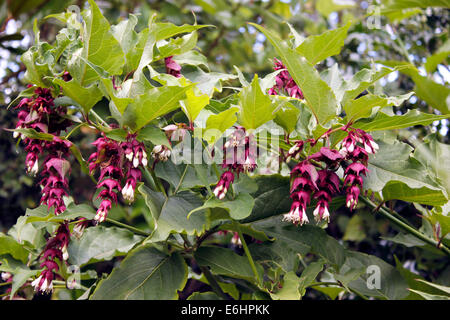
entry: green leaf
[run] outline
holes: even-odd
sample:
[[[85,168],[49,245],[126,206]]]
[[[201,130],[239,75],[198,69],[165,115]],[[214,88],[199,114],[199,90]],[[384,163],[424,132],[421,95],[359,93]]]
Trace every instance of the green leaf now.
[[[267,176],[261,175],[263,176],[256,176],[251,178],[256,184],[258,186],[258,190],[251,194],[255,202],[251,215],[242,221],[244,223],[251,222],[267,218],[276,215],[287,213],[290,209],[290,185],[289,178],[278,175],[273,175]]]
[[[442,7],[446,8],[450,7],[450,1],[448,0],[389,0],[385,1],[385,6],[390,9],[401,9],[414,8],[419,7],[417,8],[438,7]]]
[[[397,106],[401,105],[404,101],[410,98],[414,93],[413,92],[395,97],[384,97],[376,95],[370,94],[365,95],[355,100],[350,100],[344,105],[344,109],[346,113],[348,119],[353,121],[360,118],[364,118],[370,116],[373,108],[375,107],[379,107],[379,109],[392,105]]]
[[[178,253],[174,253],[170,256],[160,252],[150,246],[141,246],[129,253],[118,268],[115,268],[111,274],[105,280],[101,281],[91,297],[92,300],[168,300],[177,298],[177,290],[181,290],[187,281],[188,269],[183,259]]]
[[[344,26],[333,30],[329,30],[321,34],[322,35],[311,36],[305,39],[296,49],[296,51],[306,58],[310,63],[314,65],[323,60],[331,56],[339,54],[344,43],[345,38],[347,37],[347,32],[352,23],[348,23]]]
[[[173,38],[167,43],[163,45],[158,47],[159,54],[155,59],[160,59],[171,56],[182,54],[190,50],[194,49],[197,43],[198,37],[197,32],[193,32],[178,38],[174,39]]]
[[[425,299],[428,300],[450,300],[450,297],[441,295],[434,295],[419,291],[418,290],[408,289],[408,290],[421,296]]]
[[[152,126],[147,126],[138,131],[139,132],[137,138],[138,141],[149,141],[155,145],[164,145],[170,148],[171,148],[171,146],[169,141],[165,133],[159,128]]]
[[[17,291],[27,282],[29,278],[36,276],[40,271],[41,270],[31,270],[27,268],[23,267],[17,267],[13,272],[14,277],[13,277],[10,295],[9,296],[11,300]]]
[[[247,280],[253,281],[254,275],[248,260],[245,256],[241,256],[233,252],[232,250],[220,247],[205,246],[199,248],[194,254],[195,259],[200,266],[210,267],[212,273],[217,274],[239,278]],[[257,266],[257,267],[261,273],[262,270],[261,266]]]
[[[84,111],[87,115],[89,112],[96,103],[102,99],[103,95],[97,85],[93,84],[88,87],[83,87],[74,79],[68,82],[58,78],[54,78],[53,82],[59,85],[63,89],[63,93],[75,101]]]
[[[433,73],[436,69],[437,67],[442,61],[447,60],[450,54],[450,39],[447,39],[447,41],[432,55],[428,57],[424,65],[425,68],[428,74]]]
[[[424,138],[423,143],[417,146],[414,152],[414,157],[427,167],[432,174],[435,179],[447,191],[447,195],[450,195],[450,146],[446,144],[440,143],[437,139],[436,134],[432,134]]]
[[[102,14],[94,0],[88,0],[91,9],[85,14],[84,19],[86,23],[83,36],[83,48],[74,54],[68,66],[71,75],[75,78],[77,82],[83,85],[90,83],[100,78],[97,71],[87,64],[86,60],[97,67],[105,71],[110,75],[117,75],[121,74],[123,65],[125,64],[125,56],[119,43],[114,37],[110,30],[110,26],[106,18]]]
[[[86,229],[80,239],[72,238],[68,246],[69,258],[69,263],[80,267],[95,262],[109,260],[116,256],[120,256],[124,255],[133,248],[134,245],[143,239],[143,237],[138,236],[127,230],[114,227],[108,227],[99,226]]]
[[[205,186],[205,182],[200,177],[195,169],[193,165],[178,164],[178,166],[171,161],[167,161],[158,163],[155,168],[155,172],[156,176],[165,180],[169,183],[175,188],[178,186],[185,170],[187,165],[188,167],[183,180],[180,186],[179,185],[179,190],[189,189],[195,187],[201,187]],[[207,181],[210,185],[217,182],[217,177],[214,170],[212,166],[204,165],[195,165],[195,166],[201,166],[204,172],[206,172],[205,175]]]
[[[29,252],[19,243],[13,238],[2,233],[0,233],[0,255],[9,254],[14,258],[23,262],[24,263],[26,263],[28,259]]]
[[[312,64],[299,54],[290,48],[274,33],[258,25],[250,23],[265,35],[275,48],[281,59],[286,66],[290,74],[303,93],[306,101],[307,106],[311,109],[319,124],[324,124],[336,116],[338,108],[336,98],[333,92],[326,82],[321,79],[319,74]]]
[[[425,167],[418,161],[411,157],[412,148],[408,145],[403,143],[397,142],[391,145],[380,142],[380,148],[376,154],[369,157],[368,174],[364,179],[364,188],[377,192],[382,191],[387,185],[387,194],[391,199],[395,199],[409,201],[411,197],[418,197],[417,200],[440,205],[445,200],[446,196],[436,183],[430,177]],[[423,200],[417,192],[411,193],[407,191],[412,189],[421,189],[423,193],[425,191],[430,195]],[[388,185],[395,183],[394,188]],[[400,188],[400,184],[404,184],[404,188]]]
[[[252,83],[247,87],[243,88],[239,95],[240,99],[240,107],[239,120],[240,124],[248,130],[257,128],[263,124],[275,118],[274,112],[274,107],[269,97],[263,93],[259,84],[258,77],[255,73]]]
[[[193,210],[188,214],[188,218],[194,213],[200,210],[211,208],[222,208],[226,210],[230,214],[231,218],[238,220],[247,218],[251,214],[254,204],[254,199],[250,195],[245,193],[240,193],[236,198],[231,201],[227,200],[220,200],[213,196],[209,199],[200,207]]]
[[[28,217],[26,221],[27,223],[36,222],[46,222],[58,224],[63,222],[66,220],[72,220],[81,217],[88,219],[93,219],[95,216],[95,210],[90,206],[85,204],[77,205],[71,203],[64,212],[58,215],[51,213],[47,215],[32,215]],[[41,206],[42,210],[47,210],[47,206]]]
[[[442,85],[426,77],[422,76],[418,74],[414,74],[412,78],[416,86],[414,90],[419,98],[423,100],[433,107],[438,110],[443,114],[450,114],[450,106],[448,98],[450,94],[450,87]]]
[[[345,92],[342,98],[342,104],[345,105],[351,100],[355,99],[358,95],[368,88],[377,81],[389,74],[393,72],[398,70],[402,70],[408,68],[405,66],[397,66],[394,68],[381,67],[380,70],[370,69],[362,69],[355,74],[350,80],[346,82],[344,86]]]
[[[101,82],[103,85],[111,101],[120,113],[123,114],[126,108],[133,100],[132,98],[126,97],[123,96],[125,92],[126,91],[122,90],[116,91],[113,86],[112,79],[108,78],[109,79],[101,78]]]
[[[177,26],[171,23],[156,23],[154,29],[152,29],[152,33],[156,34],[155,35],[156,41],[158,41],[166,39],[178,34],[192,32],[202,28],[209,27],[215,27],[211,25],[189,25],[185,24],[181,26]]]
[[[156,87],[149,90],[145,93],[137,97],[132,104],[128,105],[132,112],[133,119],[130,122],[130,126],[136,131],[158,117],[162,116],[180,107],[179,101],[185,98],[186,91],[191,87],[189,86],[184,87],[174,86],[166,86],[162,87]]]
[[[307,287],[313,283],[318,275],[323,269],[324,265],[323,261],[316,261],[318,262],[313,262],[308,265],[303,271],[300,277],[299,289],[301,296],[304,296]]]
[[[195,86],[191,86],[186,92],[186,99],[180,102],[183,110],[187,115],[190,122],[193,122],[197,117],[202,109],[208,104],[210,99],[207,94],[202,94],[200,90]]]
[[[414,236],[410,234],[407,234],[399,233],[393,237],[381,237],[382,239],[396,243],[401,244],[407,247],[420,247],[425,245],[425,243]]]
[[[44,76],[49,76],[52,74],[47,63],[39,63],[38,59],[40,55],[35,45],[28,50],[21,56],[21,60],[26,67],[26,71],[24,77],[27,81],[31,83],[40,87],[48,87],[49,83],[43,80]]]
[[[426,281],[422,279],[417,279],[417,281],[419,281],[427,285],[437,289],[447,294],[448,295],[450,295],[450,287],[446,286],[440,285]]]
[[[279,103],[276,109],[275,117],[274,122],[279,125],[288,133],[290,133],[295,130],[300,113],[300,110],[291,103],[287,101],[281,96],[274,96],[274,100]]]
[[[388,181],[382,191],[383,200],[387,201],[388,200],[400,199],[404,201],[419,203],[425,205],[433,205],[433,206],[446,204],[448,200],[446,196],[443,192],[438,192],[434,189],[430,189],[427,187],[415,188],[411,188],[403,182],[395,181]]]
[[[347,252],[347,260],[341,271],[352,270],[356,270],[360,269],[362,273],[358,278],[349,282],[347,286],[358,291],[363,295],[396,300],[405,298],[408,294],[407,287],[407,283],[398,270],[378,257],[358,252]],[[370,266],[379,268],[380,283],[380,287],[369,288],[368,283],[374,284],[369,277],[374,276],[374,277],[378,276],[368,269]]]
[[[191,192],[181,192],[169,197],[164,203],[161,209],[161,212],[156,221],[156,229],[152,235],[146,240],[154,242],[166,240],[171,233],[185,233],[189,235],[200,235],[207,227],[207,221],[205,215],[200,213],[193,216],[188,219],[187,218],[188,213],[194,209],[202,205],[201,199]],[[152,210],[151,205],[148,209]]]
[[[195,71],[188,72],[190,71],[183,72],[183,75],[193,83],[196,83],[196,86],[202,93],[207,94],[212,97],[215,91],[222,92],[222,82],[238,78],[237,76],[229,74],[214,72],[210,72],[206,73],[206,72],[196,66]]]
[[[236,106],[217,114],[214,114],[209,116],[206,122],[206,127],[203,138],[208,142],[208,144],[212,145],[221,137],[223,133],[233,125],[234,125],[237,120],[236,113],[240,110]]]
[[[299,293],[300,280],[295,273],[296,272],[290,271],[284,275],[283,280],[282,288],[276,292],[270,294],[273,300],[300,300],[300,291]]]
[[[366,131],[372,131],[387,130],[405,128],[411,127],[417,125],[427,125],[435,121],[445,119],[449,117],[449,115],[439,115],[423,113],[417,110],[410,110],[402,116],[396,115],[392,116],[382,112],[377,113],[375,117],[371,119],[365,119],[357,121],[353,126],[353,127],[362,129]]]

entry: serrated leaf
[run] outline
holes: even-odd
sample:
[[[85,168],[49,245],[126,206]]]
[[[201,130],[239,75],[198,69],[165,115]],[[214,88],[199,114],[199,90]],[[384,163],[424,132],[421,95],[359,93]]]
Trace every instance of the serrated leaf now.
[[[366,131],[372,131],[387,130],[405,128],[411,127],[417,125],[427,125],[435,121],[445,119],[449,117],[449,115],[437,115],[433,114],[423,113],[417,110],[410,110],[403,115],[394,115],[392,116],[382,112],[377,113],[375,117],[371,119],[363,119],[356,122],[353,127],[362,129]]]
[[[74,101],[84,110],[85,114],[88,114],[89,112],[96,103],[102,99],[103,95],[95,83],[87,87],[83,87],[74,79],[68,82],[58,78],[54,78],[53,82],[59,85],[63,89],[63,93]]]
[[[347,23],[347,24],[339,28],[333,30],[329,30],[319,35],[311,36],[305,39],[296,49],[296,51],[305,57],[310,63],[314,65],[323,60],[331,56],[339,54],[344,43],[345,38],[347,37],[347,32],[352,23]]]
[[[239,120],[240,124],[248,130],[257,128],[263,124],[275,118],[275,116],[273,112],[275,108],[268,96],[264,94],[260,87],[257,74],[250,85],[250,86],[243,88],[239,95],[240,97],[240,107]]]
[[[209,116],[206,122],[206,127],[203,138],[209,143],[207,144],[213,145],[222,135],[225,131],[235,124],[237,120],[236,112],[238,112],[240,108],[234,107],[224,111],[217,114],[213,114]]]
[[[108,278],[100,282],[90,299],[95,300],[168,300],[177,298],[177,290],[181,290],[187,281],[188,269],[183,259],[177,252],[169,256],[149,246],[141,246],[129,253],[118,268],[115,268]]]
[[[88,0],[90,6],[90,10],[86,12],[84,19],[86,23],[83,38],[84,38],[83,49],[74,54],[69,64],[69,70],[71,74],[80,84],[85,85],[91,83],[99,78],[97,72],[88,65],[85,60],[107,72],[110,75],[117,75],[122,72],[122,68],[125,63],[125,56],[120,45],[111,32],[109,22],[102,14],[94,0]]]
[[[438,204],[442,204],[442,198],[443,191],[430,177],[425,167],[418,161],[411,157],[412,148],[408,145],[403,143],[397,142],[391,145],[380,142],[380,148],[375,155],[370,155],[368,168],[369,172],[364,179],[364,188],[377,192],[381,191],[390,183],[398,183],[394,188],[388,188],[389,196],[394,199],[409,201],[408,196],[418,196],[415,192],[411,195],[407,193],[408,189],[421,189],[428,192],[430,196],[425,199],[429,203],[435,200]],[[406,185],[403,189],[399,189],[400,184]],[[433,194],[434,192],[434,197],[429,197]]]
[[[163,87],[156,87],[149,90],[145,93],[137,97],[132,104],[129,105],[133,119],[129,121],[129,125],[136,131],[158,117],[162,116],[180,107],[179,101],[185,98],[185,93],[191,86],[182,87],[176,86],[165,86]]]
[[[268,39],[275,48],[281,59],[286,66],[290,74],[303,93],[307,105],[311,110],[319,123],[324,124],[336,116],[338,107],[335,95],[326,82],[321,79],[319,74],[312,64],[299,54],[290,48],[274,33],[256,24],[251,24],[265,34]]]

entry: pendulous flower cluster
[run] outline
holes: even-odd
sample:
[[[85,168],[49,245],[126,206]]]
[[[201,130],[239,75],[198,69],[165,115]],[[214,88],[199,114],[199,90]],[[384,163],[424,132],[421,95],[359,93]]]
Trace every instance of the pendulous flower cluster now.
[[[61,263],[67,260],[69,256],[67,249],[70,237],[70,230],[67,222],[65,222],[60,224],[54,236],[48,239],[48,240],[41,255],[41,261],[40,267],[44,269],[36,279],[31,283],[36,292],[49,293],[53,290],[53,282],[60,267],[58,263]]]
[[[70,153],[71,143],[58,137],[62,131],[67,129],[73,122],[64,118],[67,110],[62,106],[55,106],[53,97],[50,89],[37,87],[34,91],[33,96],[21,100],[16,109],[20,109],[16,129],[32,129],[39,133],[43,133],[53,135],[53,139],[49,141],[39,139],[29,138],[25,134],[18,131],[13,132],[14,137],[21,137],[25,143],[26,159],[26,172],[34,176],[39,173],[39,158],[46,151],[47,155],[43,162],[41,174],[44,178],[40,182],[42,189],[41,203],[46,204],[50,210],[53,206],[55,215],[62,213],[66,208],[64,204],[63,197],[68,195],[67,191],[68,183],[67,176],[70,172],[70,162],[66,160]]]
[[[218,198],[222,200],[225,196],[230,186],[234,181],[235,177],[234,174],[236,173],[238,177],[241,172],[245,173],[254,171],[256,167],[257,147],[256,142],[253,135],[240,126],[238,126],[225,143],[223,147],[224,156],[224,160],[221,167],[226,170],[221,176],[214,190],[214,195]]]
[[[117,193],[122,192],[123,198],[129,202],[134,201],[134,197],[136,185],[141,179],[142,175],[139,167],[147,167],[148,159],[144,144],[136,140],[136,134],[129,134],[124,142],[120,143],[105,136],[100,137],[96,141],[92,143],[97,149],[89,158],[89,169],[91,174],[99,168],[100,173],[97,186],[97,190],[103,188],[96,197],[102,199],[94,219],[100,223],[105,220],[113,203],[117,203]],[[121,180],[125,177],[125,184],[122,189]],[[84,226],[80,224],[80,229]]]
[[[275,79],[276,83],[273,87],[269,89],[268,94],[273,95],[277,95],[284,91],[287,95],[291,97],[300,99],[304,99],[303,93],[291,76],[282,62],[278,59],[274,59],[274,70],[283,70],[278,73]]]
[[[290,196],[293,201],[289,213],[285,214],[283,219],[301,225],[309,221],[305,210],[313,198],[317,200],[313,214],[316,221],[325,220],[329,222],[330,218],[330,206],[333,196],[341,192],[341,181],[336,172],[341,166],[345,166],[343,186],[346,194],[346,205],[351,211],[356,207],[363,185],[362,175],[368,174],[367,166],[369,153],[374,153],[378,150],[378,146],[370,135],[363,130],[344,127],[343,129],[348,134],[341,144],[340,151],[323,146],[318,152],[306,157],[291,170],[291,183]],[[294,142],[286,157],[287,161],[291,159],[299,160],[303,149],[306,143],[315,144],[314,140],[299,141]]]

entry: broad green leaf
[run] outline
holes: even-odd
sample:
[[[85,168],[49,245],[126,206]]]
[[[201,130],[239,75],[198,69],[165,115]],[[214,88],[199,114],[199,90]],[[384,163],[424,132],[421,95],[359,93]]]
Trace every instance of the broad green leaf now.
[[[193,32],[178,38],[170,39],[168,43],[158,47],[159,54],[156,59],[160,59],[165,58],[170,56],[179,55],[189,51],[195,48],[198,39],[197,32]]]
[[[234,79],[238,76],[230,74],[215,72],[205,72],[201,69],[197,67],[194,71],[189,71],[183,72],[183,75],[193,83],[196,83],[196,86],[202,93],[207,94],[212,97],[215,91],[222,92],[222,82]]]
[[[189,65],[198,66],[202,65],[208,69],[209,71],[208,61],[206,57],[199,52],[194,50],[189,51],[179,55],[174,56],[173,59],[175,61],[180,65],[185,64]]]
[[[432,55],[428,57],[424,65],[425,69],[426,69],[427,73],[431,73],[435,71],[437,67],[441,62],[447,60],[450,55],[450,39],[447,39],[447,41]]]
[[[387,106],[393,105],[397,106],[401,105],[404,101],[410,98],[414,93],[412,92],[407,94],[395,97],[384,97],[376,95],[370,94],[365,95],[355,100],[350,100],[344,105],[344,109],[346,113],[348,119],[354,121],[360,118],[364,118],[370,116],[373,108],[378,107],[381,109]]]
[[[278,236],[274,232],[270,235],[276,237],[273,241],[261,243],[253,243],[249,244],[249,249],[255,262],[265,265],[274,269],[280,268],[285,272],[295,271],[298,267],[299,260],[298,255],[303,256],[309,253],[310,247],[301,242],[297,242],[289,237],[293,234],[289,234],[284,238]]]
[[[95,300],[168,300],[177,298],[177,291],[182,289],[187,281],[188,269],[182,257],[177,252],[171,255],[167,255],[149,246],[143,246],[137,248],[128,254],[119,267],[115,268],[111,274],[106,279],[101,281],[96,289],[90,299]]]
[[[245,193],[240,193],[236,198],[231,201],[229,200],[220,200],[213,196],[204,203],[204,205],[191,211],[188,215],[188,218],[197,211],[209,208],[222,208],[227,210],[232,218],[238,220],[247,218],[251,214],[254,204],[254,199],[250,195]]]
[[[197,117],[202,109],[208,104],[210,99],[207,94],[202,94],[200,90],[195,86],[191,86],[186,92],[186,98],[180,102],[182,109],[186,114],[190,122],[193,122]]]
[[[23,262],[24,263],[26,263],[28,259],[29,252],[24,248],[22,244],[18,243],[15,239],[2,233],[0,233],[0,255],[9,254],[14,258]]]
[[[321,79],[319,74],[312,64],[299,54],[290,48],[274,33],[256,24],[251,24],[265,35],[275,48],[281,59],[286,66],[290,74],[303,93],[307,104],[320,124],[324,124],[336,116],[338,107],[335,95],[326,82]]]
[[[155,145],[164,145],[170,148],[171,146],[169,141],[165,133],[159,128],[152,126],[147,126],[138,131],[139,132],[137,138],[138,141],[149,141]]]
[[[126,254],[138,242],[144,238],[136,235],[127,230],[114,227],[109,227],[97,226],[86,229],[80,239],[72,238],[68,246],[69,258],[69,263],[80,266],[100,261],[109,260],[116,256],[121,256]]]
[[[257,128],[263,124],[275,118],[274,109],[270,98],[262,92],[257,76],[256,74],[250,86],[243,88],[240,94],[240,107],[239,120],[240,124],[248,130]]]
[[[450,296],[450,287],[436,284],[428,281],[426,281],[422,279],[417,279],[417,281],[419,281],[428,286],[430,286],[439,290],[442,292],[443,292]]]
[[[209,143],[207,144],[213,145],[222,135],[225,131],[235,124],[237,120],[236,113],[240,110],[236,106],[217,114],[210,115],[206,122],[206,127],[203,138]]]
[[[69,97],[73,100],[84,110],[85,114],[88,114],[89,112],[96,103],[102,99],[103,95],[100,90],[95,83],[90,85],[89,87],[83,87],[74,79],[68,82],[58,78],[56,78],[52,81],[57,84],[62,88],[65,95]]]
[[[119,42],[122,49],[124,53],[128,59],[128,53],[134,50],[135,46],[138,42],[138,34],[134,30],[134,29],[138,22],[137,16],[133,14],[129,14],[129,18],[118,23],[117,25],[111,26],[111,32],[115,39]]]
[[[296,274],[292,270],[284,275],[283,280],[282,288],[277,291],[278,292],[272,293],[270,294],[273,299],[276,300],[300,300],[300,291],[299,293],[300,280]]]
[[[122,97],[122,92],[124,91],[116,91],[113,86],[112,80],[110,78],[106,79],[101,77],[101,81],[105,89],[107,94],[112,102],[120,113],[123,114],[127,106],[132,102],[133,102],[133,99],[128,97]]]
[[[313,262],[308,265],[303,271],[300,277],[299,289],[301,296],[304,296],[307,287],[314,282],[319,273],[323,270],[324,265],[323,261],[316,261],[318,262]]]
[[[426,300],[450,300],[450,298],[449,296],[439,295],[435,295],[429,294],[425,292],[420,291],[412,289],[408,289],[408,290],[421,296]]]
[[[250,195],[255,199],[254,207],[251,215],[242,221],[244,223],[251,222],[267,218],[276,215],[289,212],[291,203],[289,198],[290,192],[290,183],[288,177],[283,177],[280,175],[272,175],[268,176],[257,176],[252,178],[258,186],[258,190]]]
[[[276,109],[275,117],[274,122],[281,126],[288,134],[295,130],[300,112],[300,110],[291,103],[285,100],[280,96],[275,96],[275,102],[279,103]]]
[[[166,86],[162,87],[156,87],[149,90],[145,93],[135,98],[134,102],[128,106],[132,113],[133,119],[129,121],[132,128],[136,131],[158,117],[162,116],[180,107],[179,101],[185,98],[186,91],[189,90],[190,86],[183,87],[175,86]]]
[[[26,216],[20,216],[17,220],[16,224],[8,230],[8,235],[14,238],[18,242],[23,245],[30,246],[34,248],[40,248],[45,244],[45,240],[44,236],[45,230],[43,229],[35,228],[31,223],[27,223],[26,221],[28,217]]]
[[[202,28],[209,27],[215,27],[211,25],[189,25],[185,24],[181,26],[177,26],[171,23],[156,23],[154,29],[152,29],[152,33],[154,33],[157,41],[163,40],[174,36],[175,35],[183,33],[187,33],[195,31]]]
[[[439,142],[436,135],[432,134],[424,138],[423,143],[417,146],[414,152],[414,157],[417,159],[429,169],[433,175],[434,178],[444,187],[447,192],[447,195],[450,195],[450,146]]]
[[[171,233],[185,233],[189,235],[199,235],[206,230],[207,226],[206,216],[202,213],[194,215],[187,219],[188,213],[194,209],[202,205],[202,202],[200,198],[191,192],[181,192],[169,197],[164,203],[161,209],[161,212],[156,221],[156,229],[152,235],[146,241],[156,242],[166,240]],[[153,209],[149,207],[151,211]]]
[[[321,34],[322,35],[311,36],[305,39],[296,49],[296,51],[306,58],[310,63],[314,65],[323,60],[331,56],[339,54],[343,45],[344,45],[344,41],[347,36],[347,32],[352,23],[348,23],[344,26],[333,30],[329,30]]]
[[[376,154],[369,157],[368,174],[364,179],[364,188],[377,192],[382,191],[387,185],[389,197],[393,199],[409,201],[411,197],[421,197],[415,192],[410,195],[407,191],[411,189],[421,189],[423,193],[426,189],[430,197],[425,200],[429,203],[435,200],[437,205],[442,204],[442,201],[446,196],[443,191],[430,177],[430,175],[422,164],[411,156],[412,148],[408,145],[403,143],[397,142],[391,145],[380,142],[380,148]],[[390,188],[388,184],[396,183],[395,188]],[[400,188],[400,184],[405,184],[405,188]]]
[[[37,47],[33,46],[28,50],[21,56],[21,60],[26,67],[26,71],[24,77],[27,81],[31,83],[40,87],[48,87],[50,83],[42,78],[45,76],[50,76],[51,72],[47,63],[42,63],[38,62],[39,54]]]
[[[425,186],[420,188],[411,188],[406,184],[402,182],[396,181],[388,181],[382,191],[383,200],[387,201],[388,200],[400,199],[404,201],[419,203],[425,205],[442,205],[448,202],[446,195],[442,192],[438,192]]]
[[[82,85],[88,84],[100,78],[95,70],[84,61],[86,60],[102,69],[110,75],[116,75],[121,74],[122,68],[125,63],[124,53],[119,43],[114,37],[110,30],[110,26],[106,18],[102,14],[94,0],[88,0],[91,9],[86,12],[84,19],[86,23],[83,36],[84,44],[82,49],[74,54],[69,65],[69,70],[72,76]]]
[[[36,276],[40,271],[41,270],[31,270],[27,268],[23,267],[17,267],[13,272],[13,277],[10,295],[9,296],[11,300],[17,291],[27,282],[29,278]]]
[[[450,114],[450,106],[448,101],[450,101],[448,98],[450,94],[450,87],[440,84],[426,77],[422,76],[416,73],[412,78],[416,85],[414,90],[419,98],[423,100],[433,107],[438,110],[443,114]]]
[[[241,256],[232,251],[232,250],[220,247],[205,246],[199,248],[194,254],[195,259],[200,266],[210,267],[212,273],[234,277],[252,281],[255,278],[248,260],[245,256]],[[258,266],[259,272],[262,272],[262,268]]]
[[[360,269],[364,272],[355,280],[350,281],[347,285],[349,288],[354,289],[364,295],[369,296],[377,297],[385,299],[392,299],[396,300],[405,298],[408,294],[407,287],[408,287],[407,283],[398,270],[378,257],[358,252],[353,252],[347,251],[347,259],[344,266],[342,267],[342,271],[347,270],[356,270]],[[378,289],[375,281],[372,280],[378,275],[373,271],[368,268],[379,268],[379,275],[380,285]],[[368,283],[372,285],[369,288]]]
[[[55,224],[61,223],[67,220],[72,220],[81,217],[88,219],[93,219],[95,216],[95,210],[90,206],[86,204],[76,205],[72,203],[67,208],[64,212],[58,215],[51,213],[47,215],[43,216],[39,215],[32,215],[27,218],[27,223],[36,222],[40,222],[57,223]],[[47,210],[46,206],[41,206],[43,210]]]
[[[354,127],[362,129],[366,131],[372,131],[387,130],[405,128],[411,127],[417,125],[427,125],[435,121],[445,119],[449,117],[449,115],[437,115],[433,114],[423,113],[417,110],[410,110],[402,116],[396,115],[392,116],[382,112],[377,113],[375,117],[371,119],[363,119],[356,122],[353,126]]]
[[[401,244],[407,247],[420,247],[425,245],[425,242],[424,242],[420,240],[416,237],[410,234],[407,234],[399,233],[393,237],[381,237],[382,239],[396,243]]]
[[[255,229],[260,230],[270,236],[275,238],[275,241],[282,241],[288,244],[299,253],[303,253],[308,252],[308,247],[310,247],[312,252],[320,256],[327,262],[338,268],[344,263],[346,255],[344,247],[339,244],[337,240],[332,237],[328,236],[324,230],[316,226],[310,225],[305,225],[298,227],[289,222],[283,222],[281,217],[275,217],[252,223],[252,225]]]
[[[181,177],[182,177],[185,170],[187,170],[181,183],[179,190],[189,189],[195,187],[201,187],[205,186],[203,179],[200,179],[197,172],[193,166],[201,166],[204,170],[206,172],[205,176],[209,185],[213,184],[217,182],[217,177],[212,167],[205,164],[199,165],[195,165],[175,164],[169,160],[169,161],[158,163],[155,168],[155,172],[156,176],[165,180],[175,188],[180,184]]]
[[[368,69],[366,68],[359,71],[349,80],[344,84],[345,92],[341,101],[344,106],[351,100],[352,100],[374,83],[387,75],[398,70],[406,69],[406,66],[396,66],[393,68],[381,67],[380,70]]]

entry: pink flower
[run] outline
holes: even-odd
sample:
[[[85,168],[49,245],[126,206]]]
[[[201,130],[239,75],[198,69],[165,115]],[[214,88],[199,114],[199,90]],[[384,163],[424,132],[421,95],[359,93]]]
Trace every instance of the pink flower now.
[[[226,171],[221,175],[220,179],[213,192],[215,196],[221,200],[224,198],[227,192],[229,187],[234,180],[234,174],[230,171]]]
[[[173,60],[173,56],[170,56],[165,58],[166,73],[174,76],[179,78],[180,76],[181,78],[181,66]]]

